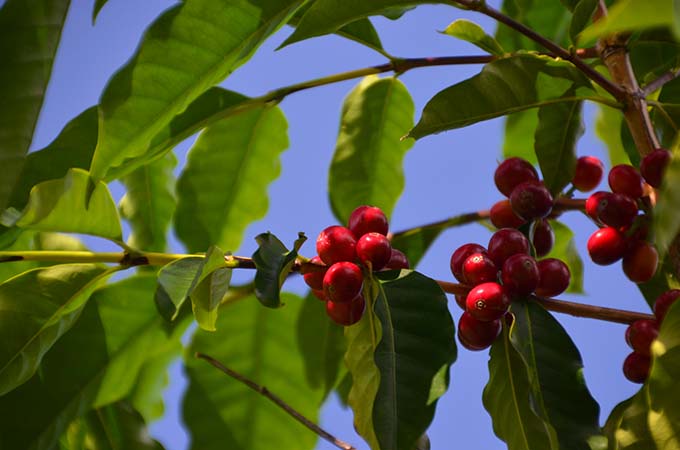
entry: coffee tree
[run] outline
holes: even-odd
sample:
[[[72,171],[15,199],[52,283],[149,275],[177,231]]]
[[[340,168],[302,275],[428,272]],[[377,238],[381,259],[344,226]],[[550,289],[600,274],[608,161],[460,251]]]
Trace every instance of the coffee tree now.
[[[162,448],[147,435],[146,424],[162,415],[162,392],[169,363],[181,354],[190,384],[183,401],[183,417],[195,449],[313,449],[318,436],[345,450],[355,447],[314,424],[320,406],[333,391],[351,408],[355,429],[373,450],[429,449],[427,432],[459,351],[488,351],[489,378],[482,399],[496,434],[511,449],[680,449],[680,306],[677,276],[680,270],[680,165],[675,157],[680,116],[680,23],[671,0],[595,0],[505,1],[497,9],[480,0],[441,1],[453,11],[469,10],[499,22],[494,37],[466,18],[453,21],[442,33],[478,46],[479,54],[404,58],[387,53],[369,17],[381,15],[397,22],[422,2],[410,0],[187,0],[170,7],[150,24],[132,58],[111,77],[98,103],[72,119],[46,148],[28,153],[70,1],[64,0],[6,0],[0,10],[0,153],[4,167],[0,191],[0,412],[0,449],[47,449]],[[277,238],[275,223],[257,237],[253,255],[236,255],[246,227],[266,214],[268,185],[279,175],[279,155],[288,145],[286,118],[277,104],[298,92],[352,79],[359,80],[344,101],[334,156],[328,174],[328,196],[336,220],[317,235],[305,236],[303,223],[296,241]],[[492,181],[505,199],[479,210],[395,231],[388,220],[403,190],[403,155],[422,138],[505,116],[505,139],[530,145],[506,145]],[[295,29],[282,46],[333,33],[376,51],[386,63],[289,85],[252,98],[216,86],[247,61],[269,36],[286,24]],[[604,424],[599,422],[599,407],[585,384],[579,350],[553,313],[628,324],[624,337],[631,348],[620,375],[640,384],[640,391],[615,407]],[[617,263],[650,306],[649,314],[565,301],[555,297],[581,289],[583,266],[574,242],[587,241],[587,257],[600,266]],[[399,75],[428,66],[482,64],[480,72],[435,94],[413,122],[413,100]],[[438,280],[418,271],[419,261],[445,230],[477,221],[493,230],[488,242],[467,242],[451,250],[451,279]],[[577,157],[576,145],[583,132],[582,106],[587,101],[600,108],[599,122],[613,168],[590,156]],[[593,222],[591,236],[574,235],[559,218],[583,213]],[[112,252],[90,251],[75,234],[104,238],[120,248]],[[175,146],[198,134],[177,179]],[[306,299],[285,290],[290,278],[301,276],[310,289]],[[167,253],[171,230],[186,248],[186,253]],[[126,191],[117,205],[109,189],[116,180]],[[253,274],[246,283],[231,283],[234,270]],[[604,177],[610,190],[592,192]],[[464,309],[455,326],[449,310]],[[107,2],[96,0],[93,21]]]

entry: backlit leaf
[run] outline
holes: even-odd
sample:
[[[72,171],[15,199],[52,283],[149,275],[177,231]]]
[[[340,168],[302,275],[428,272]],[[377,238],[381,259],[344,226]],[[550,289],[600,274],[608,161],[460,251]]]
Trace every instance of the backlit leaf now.
[[[674,20],[673,7],[673,2],[669,0],[622,0],[615,3],[608,11],[607,17],[593,24],[584,30],[581,35],[582,43],[587,44],[604,35],[620,31],[630,31],[663,26],[671,26]]]
[[[491,36],[487,34],[480,26],[475,23],[465,19],[458,19],[448,25],[444,32],[446,34],[471,43],[491,54],[500,56],[504,54],[505,52],[499,43]]]
[[[538,163],[534,149],[534,137],[536,129],[538,125],[538,109],[531,109],[507,115],[505,122],[505,135],[503,143],[503,159],[514,157],[520,157],[530,162],[535,165]]]
[[[680,210],[678,206],[680,203],[680,159],[676,148],[664,176],[661,188],[659,189],[657,204],[654,210],[652,230],[655,240],[656,247],[659,251],[661,256],[663,256],[680,229]]]
[[[605,105],[598,105],[599,110],[595,124],[596,135],[603,141],[607,148],[608,152],[610,167],[620,164],[630,164],[630,161],[625,151],[621,140],[620,129],[624,120],[623,115],[620,111]]]

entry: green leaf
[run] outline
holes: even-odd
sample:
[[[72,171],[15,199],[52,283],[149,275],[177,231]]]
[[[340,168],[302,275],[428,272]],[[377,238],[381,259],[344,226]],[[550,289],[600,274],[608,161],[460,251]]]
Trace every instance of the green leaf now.
[[[86,429],[88,446],[93,446],[97,450],[115,450],[119,449],[140,450],[163,450],[163,445],[151,438],[143,418],[128,402],[121,401],[89,412],[86,416],[81,419],[83,425]],[[68,450],[80,450],[72,447]],[[82,450],[88,448],[83,446]]]
[[[96,21],[97,17],[101,10],[106,4],[109,0],[95,0],[95,3],[93,8],[92,19],[92,20],[93,25]]]
[[[127,190],[120,202],[121,216],[130,222],[132,232],[127,242],[129,246],[139,250],[162,252],[166,250],[167,244],[166,236],[175,208],[174,181],[173,170],[177,162],[174,154],[169,153],[162,158],[143,166],[121,179]]]
[[[491,36],[486,33],[480,26],[473,22],[465,19],[458,19],[448,25],[444,32],[446,34],[471,43],[485,51],[493,55],[502,56],[505,52],[501,45]]]
[[[651,450],[655,449],[647,421],[648,408],[644,396],[639,393],[636,395],[618,404],[612,411],[605,425],[603,430],[609,439],[608,450]]]
[[[536,0],[503,0],[501,10],[505,14],[545,37],[565,47],[569,46],[568,34],[571,16],[570,11],[563,2]],[[544,51],[543,47],[539,44],[500,22],[496,32],[496,38],[506,51],[531,50]]]
[[[620,164],[630,164],[630,161],[624,149],[619,130],[620,130],[623,123],[623,114],[619,110],[603,105],[599,105],[598,113],[595,124],[596,135],[604,142],[608,150],[609,162],[611,167]]]
[[[429,100],[417,125],[409,132],[409,136],[417,139],[435,133],[467,126],[477,122],[528,109],[563,102],[572,102],[582,99],[580,91],[590,92],[589,81],[574,67],[548,57],[528,54],[521,54],[494,61],[486,65],[482,72],[469,79],[444,89]],[[575,97],[562,97],[563,93],[572,86],[576,88],[589,88],[577,90]]]
[[[178,203],[174,221],[177,234],[190,252],[201,251],[213,244],[229,250],[236,250],[241,244],[245,228],[252,222],[265,216],[268,206],[267,187],[280,173],[280,154],[288,147],[287,126],[286,120],[280,108],[263,105],[255,109],[222,120],[211,125],[202,133],[189,153],[186,167],[179,178],[177,187]]]
[[[503,332],[491,347],[488,366],[490,375],[489,380],[483,392],[483,405],[492,417],[494,433],[507,444],[509,450],[546,449],[558,449],[555,430],[538,416],[533,409],[531,394],[532,387],[527,368],[521,356],[511,343],[508,328],[504,326]]]
[[[583,293],[583,262],[579,254],[574,241],[574,233],[569,227],[562,223],[557,221],[551,221],[550,223],[555,235],[555,244],[549,253],[545,258],[557,258],[567,264],[571,275],[567,292],[572,293]]]
[[[0,52],[3,68],[0,72],[0,96],[2,103],[0,110],[0,164],[3,169],[2,183],[0,183],[0,212],[8,206],[9,197],[18,179],[31,142],[51,73],[52,66],[69,6],[70,0],[7,0],[0,10]]]
[[[312,37],[333,33],[351,22],[373,15],[391,12],[396,7],[427,3],[423,1],[413,0],[372,0],[368,2],[360,0],[316,0],[302,17],[293,34],[286,39],[280,48]]]
[[[665,173],[661,188],[658,191],[657,203],[654,209],[652,228],[652,232],[655,239],[655,243],[661,257],[664,255],[680,229],[680,209],[677,208],[680,203],[680,159],[678,155],[679,148],[675,147],[670,163]]]
[[[188,298],[195,280],[201,269],[205,258],[200,256],[190,256],[173,261],[162,267],[158,274],[156,291],[155,292],[155,302],[159,312],[166,320],[171,321],[175,320],[178,316],[182,307]]]
[[[339,377],[343,371],[342,362],[346,349],[343,328],[332,321],[326,312],[325,302],[320,301],[311,293],[305,297],[296,323],[297,337],[297,344],[303,359],[306,380],[309,386],[315,389],[322,389],[324,400],[337,384]]]
[[[91,166],[92,177],[100,179],[105,177],[110,167],[120,166],[127,159],[141,157],[150,152],[148,148],[154,137],[172,121],[173,117],[187,108],[191,102],[246,61],[263,41],[283,24],[303,0],[238,1],[187,0],[165,11],[147,30],[135,55],[111,80],[103,92],[99,107],[101,120],[98,144]]]
[[[538,113],[538,125],[536,129],[534,147],[545,185],[554,196],[561,192],[572,180],[576,166],[576,144],[578,140],[584,133],[584,127],[582,121],[582,101],[571,101],[546,105],[539,108]],[[573,98],[573,91],[569,90],[563,97],[567,98]]]
[[[607,17],[593,24],[584,30],[581,34],[581,43],[587,44],[602,36],[616,32],[623,31],[631,31],[649,28],[665,26],[672,26],[674,18],[673,9],[673,2],[669,0],[622,0],[615,3],[608,11]]]
[[[642,83],[646,83],[667,71],[672,70],[680,65],[680,44],[670,30],[657,28],[634,34],[627,46],[629,50],[631,64],[638,80]]]
[[[578,42],[578,35],[589,25],[592,20],[593,15],[597,8],[598,4],[598,0],[579,0],[574,9],[572,18],[569,29],[570,38],[572,43],[577,44]]]
[[[217,318],[217,309],[222,299],[228,291],[231,278],[232,269],[226,267],[225,256],[224,252],[216,246],[212,246],[207,252],[192,284],[189,294],[191,299],[193,312],[199,326],[203,329],[210,331],[214,331]]]
[[[541,306],[533,302],[515,302],[511,307],[515,320],[510,332],[510,339],[513,346],[521,356],[527,366],[532,397],[534,401],[534,409],[555,431],[560,448],[590,450],[589,442],[600,435],[599,418],[599,406],[592,397],[585,384],[582,359],[577,348],[561,325]]]
[[[21,387],[0,398],[0,410],[14,412],[0,423],[0,449],[52,448],[70,422],[93,407],[98,408],[121,399],[128,395],[145,361],[156,356],[158,349],[163,349],[169,340],[178,342],[189,321],[169,336],[152,302],[155,276],[144,275],[132,277],[97,290],[85,307],[76,325],[59,340],[44,358],[39,373]]]
[[[255,285],[255,295],[264,306],[271,308],[277,308],[282,306],[280,292],[284,282],[297,258],[299,249],[306,239],[301,232],[292,249],[288,250],[282,242],[270,232],[258,234],[255,239],[258,244],[258,249],[251,257],[256,266]]]
[[[363,204],[375,205],[381,208],[389,217],[404,187],[404,178],[402,166],[404,156],[414,142],[410,139],[400,140],[413,125],[413,102],[407,89],[400,81],[393,77],[380,79],[376,75],[364,79],[347,97],[343,105],[340,128],[335,151],[329,172],[329,198],[336,217],[340,222],[345,222],[356,207]]]
[[[276,310],[263,308],[252,296],[229,305],[218,319],[217,332],[213,333],[197,330],[188,349],[185,363],[189,386],[183,401],[183,419],[189,431],[192,449],[209,450],[270,450],[274,448],[304,450],[314,448],[317,439],[316,435],[294,420],[265,397],[226,375],[204,361],[193,357],[196,351],[207,354],[283,399],[290,406],[315,423],[321,399],[321,389],[311,389],[306,381],[303,359],[297,347],[295,325],[304,300],[291,294],[283,294],[286,306]]]
[[[97,283],[112,271],[101,266],[90,264],[69,264],[31,270],[0,284],[0,341],[4,342],[0,350],[0,395],[5,394],[28,380],[36,371],[44,355],[65,332],[76,322],[85,303]]]
[[[538,123],[538,109],[530,109],[523,111],[507,115],[505,123],[505,134],[503,146],[503,159],[514,157],[520,157],[528,161],[534,165],[538,163],[534,149],[534,137]]]
[[[382,337],[374,351],[374,360],[380,374],[380,382],[373,406],[373,425],[381,449],[412,450],[419,438],[424,434],[434,417],[437,399],[445,393],[448,387],[449,370],[456,358],[454,325],[447,306],[447,298],[435,281],[416,272],[406,271],[391,271],[377,274],[380,281],[380,292],[375,301],[375,314],[381,325]]]
[[[87,172],[81,169],[70,169],[64,178],[40,182],[31,192],[28,203],[23,212],[14,217],[6,212],[2,218],[4,225],[15,225],[21,228],[49,231],[57,231],[90,234],[118,241],[122,241],[122,231],[117,208],[105,183],[92,180]]]

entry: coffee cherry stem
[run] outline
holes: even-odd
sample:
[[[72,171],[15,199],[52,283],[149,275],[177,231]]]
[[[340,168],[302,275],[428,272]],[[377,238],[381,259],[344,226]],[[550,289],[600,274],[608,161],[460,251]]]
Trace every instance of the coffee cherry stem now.
[[[527,298],[540,304],[546,309],[555,312],[567,314],[577,317],[589,318],[611,322],[625,324],[630,324],[638,320],[645,319],[654,319],[653,315],[630,311],[583,304],[558,299],[546,298],[532,295]],[[437,282],[443,291],[456,295],[467,295],[471,287],[460,284],[437,280]]]

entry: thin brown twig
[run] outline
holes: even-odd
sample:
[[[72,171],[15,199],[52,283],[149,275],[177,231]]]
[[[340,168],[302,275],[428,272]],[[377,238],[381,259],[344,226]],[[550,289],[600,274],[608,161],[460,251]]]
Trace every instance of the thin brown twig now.
[[[341,450],[357,450],[353,446],[335,437],[305,417],[300,413],[294,409],[279,397],[270,391],[265,387],[256,383],[239,373],[225,366],[217,360],[203,353],[198,352],[194,355],[200,359],[204,360],[216,368],[232,378],[242,383],[248,387],[271,401],[296,420],[309,429]]]
[[[662,87],[667,83],[679,77],[680,77],[680,70],[670,70],[645,85],[641,89],[645,97],[648,96]]]
[[[528,298],[540,304],[546,309],[555,312],[567,314],[577,317],[589,318],[617,323],[628,324],[641,319],[654,319],[653,315],[624,310],[589,305],[557,299],[548,298],[532,295]],[[456,295],[467,295],[471,287],[465,285],[438,280],[437,282],[443,291]]]

